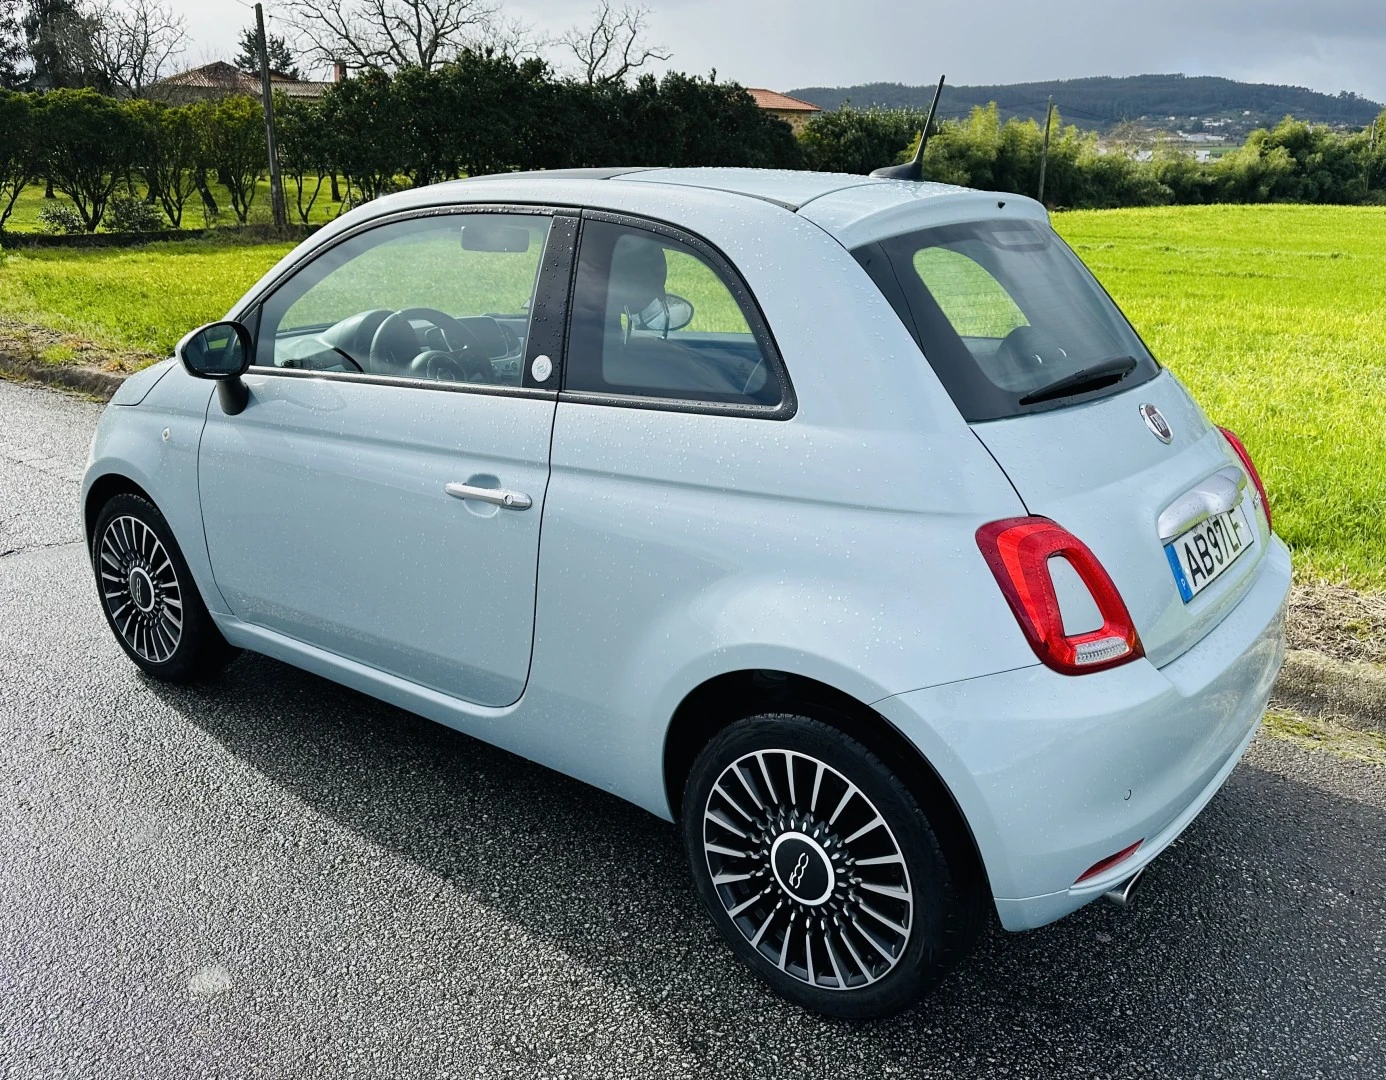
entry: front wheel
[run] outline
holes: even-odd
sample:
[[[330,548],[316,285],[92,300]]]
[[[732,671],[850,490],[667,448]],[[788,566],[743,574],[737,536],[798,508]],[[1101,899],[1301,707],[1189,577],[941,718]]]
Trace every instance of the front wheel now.
[[[100,511],[93,534],[92,560],[105,618],[126,654],[147,674],[164,682],[187,682],[216,672],[235,654],[213,624],[165,518],[153,504],[136,494],[119,494],[110,499]]]
[[[779,993],[812,1010],[841,1018],[885,1017],[914,1002],[969,951],[982,921],[983,903],[970,875],[951,865],[933,825],[907,787],[871,751],[837,729],[807,717],[780,714],[751,717],[720,732],[696,758],[684,795],[683,830],[697,887],[712,917],[735,952]]]

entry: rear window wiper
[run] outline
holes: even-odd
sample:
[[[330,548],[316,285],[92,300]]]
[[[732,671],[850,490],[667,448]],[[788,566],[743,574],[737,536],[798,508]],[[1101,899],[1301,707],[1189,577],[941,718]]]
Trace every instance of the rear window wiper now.
[[[1028,405],[1098,389],[1119,382],[1138,366],[1138,359],[1128,356],[1112,358],[1082,369],[1019,397],[1019,405]]]

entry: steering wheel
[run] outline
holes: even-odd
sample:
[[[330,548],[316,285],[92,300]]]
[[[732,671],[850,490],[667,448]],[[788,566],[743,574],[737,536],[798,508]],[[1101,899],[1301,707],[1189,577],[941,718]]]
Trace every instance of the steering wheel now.
[[[421,343],[411,321],[415,319],[429,322],[441,331],[451,354],[458,359],[470,353],[462,363],[465,368],[477,367],[476,376],[490,382],[485,352],[476,336],[456,318],[436,309],[418,307],[398,310],[382,320],[371,341],[368,364],[372,372],[384,374],[413,373],[417,360],[430,353],[436,356],[438,352]],[[473,358],[482,362],[480,366],[471,364]]]

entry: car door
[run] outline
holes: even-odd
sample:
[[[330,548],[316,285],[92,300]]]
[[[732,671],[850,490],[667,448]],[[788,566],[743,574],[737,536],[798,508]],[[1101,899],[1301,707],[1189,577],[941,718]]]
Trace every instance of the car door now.
[[[213,398],[199,452],[199,484],[210,559],[218,587],[235,617],[454,697],[490,707],[518,701],[527,680],[533,635],[539,531],[549,472],[549,453],[576,219],[559,212],[458,209],[390,220],[349,233],[278,284],[256,307],[256,362],[244,376],[250,401],[238,415],[227,415]]]

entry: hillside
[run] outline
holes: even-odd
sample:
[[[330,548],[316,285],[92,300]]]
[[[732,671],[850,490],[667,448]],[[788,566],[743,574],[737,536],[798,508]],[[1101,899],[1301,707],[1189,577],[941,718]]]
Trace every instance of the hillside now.
[[[1346,92],[1335,96],[1298,87],[1240,82],[1217,77],[1170,74],[1123,77],[1103,77],[996,85],[945,86],[939,113],[946,117],[964,117],[974,106],[996,101],[1004,117],[1043,118],[1046,100],[1051,94],[1066,121],[1089,129],[1106,130],[1123,121],[1143,121],[1152,126],[1198,131],[1210,120],[1212,129],[1231,135],[1274,123],[1289,114],[1311,122],[1360,127],[1370,123],[1381,112],[1383,105]],[[907,86],[895,82],[832,88],[810,87],[787,92],[830,110],[848,100],[857,107],[877,106],[926,108],[933,93],[933,85]]]

